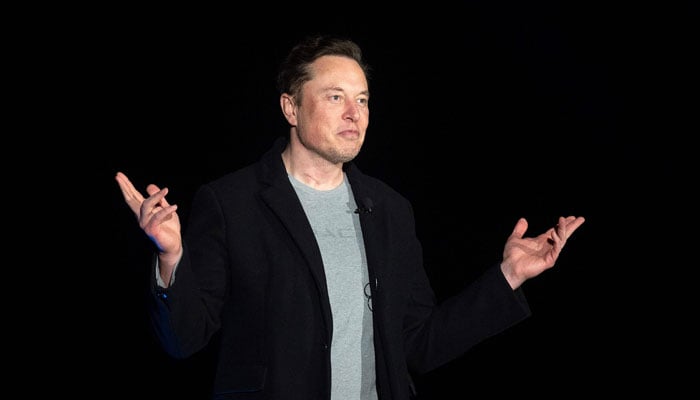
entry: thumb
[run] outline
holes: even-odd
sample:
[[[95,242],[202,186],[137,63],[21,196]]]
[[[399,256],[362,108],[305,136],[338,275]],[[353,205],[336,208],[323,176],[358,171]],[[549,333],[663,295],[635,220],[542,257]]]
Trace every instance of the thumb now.
[[[517,222],[511,234],[511,237],[522,238],[528,228],[528,223],[526,219],[524,218],[520,218]]]

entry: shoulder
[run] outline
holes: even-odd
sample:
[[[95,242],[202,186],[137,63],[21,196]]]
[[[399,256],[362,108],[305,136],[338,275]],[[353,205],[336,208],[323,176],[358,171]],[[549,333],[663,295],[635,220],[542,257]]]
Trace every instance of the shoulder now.
[[[374,204],[384,203],[382,204],[391,204],[392,207],[400,207],[409,210],[412,208],[409,200],[401,193],[384,181],[374,176],[368,175],[363,172],[354,164],[349,164],[344,168],[355,196],[361,199],[370,198]]]
[[[237,191],[249,189],[256,190],[265,187],[288,184],[287,176],[282,162],[281,153],[286,142],[283,138],[278,138],[270,149],[262,155],[258,161],[226,174],[214,179],[202,186],[221,194],[224,194],[231,191]]]

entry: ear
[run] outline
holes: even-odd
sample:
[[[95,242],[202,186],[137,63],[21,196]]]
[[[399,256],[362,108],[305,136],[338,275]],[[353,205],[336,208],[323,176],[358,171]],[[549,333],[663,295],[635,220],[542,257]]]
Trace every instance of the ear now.
[[[296,107],[295,102],[293,97],[285,93],[280,96],[280,105],[283,113],[286,119],[291,126],[296,126],[297,124]]]

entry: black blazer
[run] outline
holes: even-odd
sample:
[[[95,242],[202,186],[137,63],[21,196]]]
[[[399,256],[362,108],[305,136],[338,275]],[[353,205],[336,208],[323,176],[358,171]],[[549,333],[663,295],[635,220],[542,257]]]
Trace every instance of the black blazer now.
[[[220,343],[214,389],[216,399],[330,399],[330,344],[333,333],[331,313],[321,256],[313,232],[287,175],[280,155],[286,144],[286,139],[279,139],[260,161],[202,186],[195,194],[184,234],[184,255],[177,269],[174,284],[166,290],[153,283],[152,319],[156,333],[166,351],[174,357],[186,357],[204,348],[217,331]],[[370,279],[375,285],[372,296],[378,392],[381,400],[409,399],[410,374],[427,372],[461,355],[475,344],[506,329],[530,315],[530,310],[520,290],[512,291],[496,264],[455,297],[438,305],[422,263],[422,248],[416,236],[412,207],[406,199],[381,181],[363,174],[354,164],[347,163],[345,169],[357,204],[367,205],[370,198],[372,211],[359,214],[366,250]]]

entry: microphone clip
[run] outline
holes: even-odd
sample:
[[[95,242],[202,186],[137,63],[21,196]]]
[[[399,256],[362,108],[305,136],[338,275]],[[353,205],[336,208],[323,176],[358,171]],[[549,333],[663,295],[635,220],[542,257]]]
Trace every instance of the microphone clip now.
[[[373,207],[373,203],[371,199],[367,198],[366,197],[362,203],[355,209],[354,213],[359,214],[371,214],[373,210],[372,207]]]

